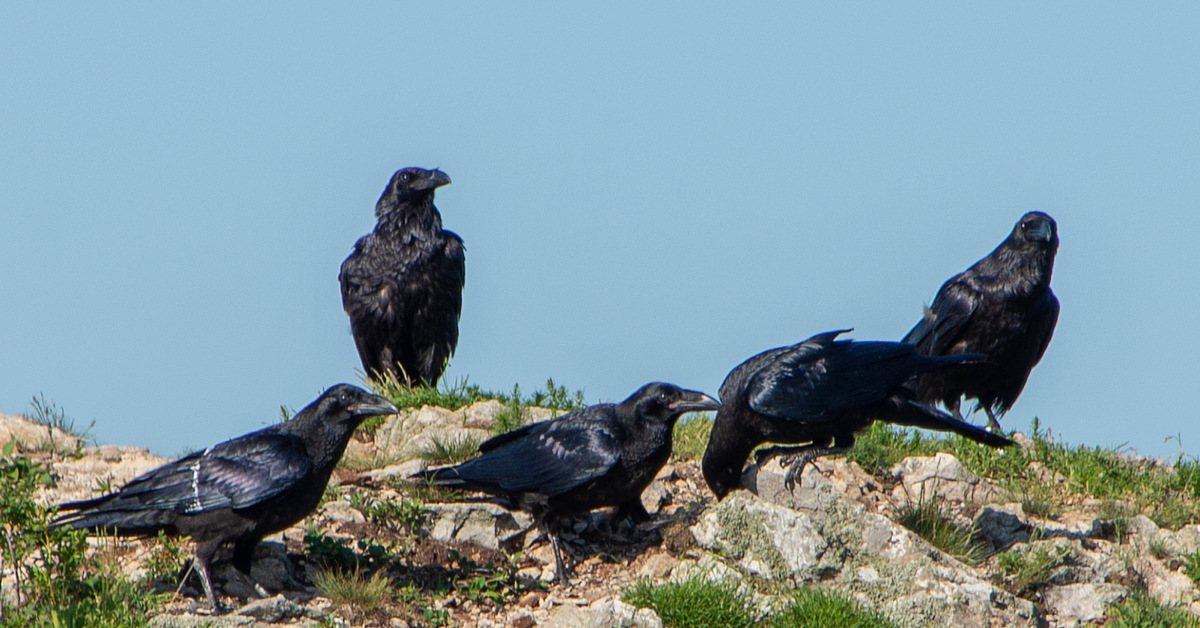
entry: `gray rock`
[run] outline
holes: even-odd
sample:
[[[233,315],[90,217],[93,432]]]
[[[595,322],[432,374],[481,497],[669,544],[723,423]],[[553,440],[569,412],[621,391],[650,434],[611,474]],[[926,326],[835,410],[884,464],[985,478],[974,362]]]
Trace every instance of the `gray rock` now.
[[[671,503],[671,494],[664,486],[662,482],[656,480],[651,483],[643,492],[640,498],[643,505],[649,514],[657,514],[667,505]]]
[[[1079,626],[1104,619],[1108,605],[1123,599],[1127,593],[1126,588],[1115,584],[1095,583],[1083,583],[1049,587],[1042,591],[1044,608],[1050,614],[1057,616],[1056,626]]]
[[[636,608],[621,601],[614,597],[605,597],[595,601],[586,607],[567,605],[561,607],[550,616],[548,620],[540,625],[550,628],[663,628],[663,622],[653,610],[646,608]]]
[[[900,501],[915,501],[934,498],[963,505],[980,505],[1002,498],[1003,491],[989,482],[970,472],[952,455],[942,452],[932,457],[917,457],[907,458],[893,467],[890,472],[901,482],[893,491],[893,497]]]
[[[704,513],[691,530],[700,546],[731,558],[748,571],[768,579],[782,579],[793,575],[808,576],[826,549],[825,540],[820,536],[808,515],[755,498],[746,492],[738,491]]]
[[[468,542],[493,549],[515,552],[523,546],[525,534],[532,524],[532,519],[527,515],[518,511],[511,512],[495,504],[483,502],[428,504],[426,508],[428,513],[426,525],[422,531],[437,540],[447,542]]]
[[[994,550],[1002,550],[1011,546],[1016,543],[1028,542],[1030,538],[1029,532],[1030,528],[1021,504],[1017,503],[1012,503],[1001,505],[983,507],[977,515],[974,522],[979,535],[991,544]]]

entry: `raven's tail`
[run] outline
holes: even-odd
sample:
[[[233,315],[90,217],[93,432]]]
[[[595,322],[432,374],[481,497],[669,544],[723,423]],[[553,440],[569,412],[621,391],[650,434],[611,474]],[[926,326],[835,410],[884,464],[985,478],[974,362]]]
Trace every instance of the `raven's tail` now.
[[[65,528],[103,532],[125,536],[150,535],[173,527],[177,513],[167,510],[150,509],[134,511],[112,510],[108,511],[82,510],[61,515],[50,524],[50,529]],[[64,504],[64,508],[75,504]]]
[[[1013,445],[1013,441],[997,433],[993,433],[969,423],[960,420],[930,404],[920,402],[910,399],[892,398],[897,406],[897,412],[892,416],[888,417],[887,422],[901,425],[946,432],[953,432],[973,441],[993,447],[1005,447]]]

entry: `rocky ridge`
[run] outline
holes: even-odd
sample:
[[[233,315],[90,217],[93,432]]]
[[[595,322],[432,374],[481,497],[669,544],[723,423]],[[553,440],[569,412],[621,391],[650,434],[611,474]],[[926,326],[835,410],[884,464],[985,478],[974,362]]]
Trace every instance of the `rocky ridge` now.
[[[1200,595],[1178,557],[1200,550],[1200,524],[1167,532],[1142,515],[1123,521],[1119,529],[1081,507],[1051,519],[1032,516],[997,484],[974,475],[950,454],[905,459],[880,479],[842,458],[823,459],[807,468],[796,490],[787,492],[777,464],[747,468],[741,489],[717,504],[706,489],[696,461],[667,465],[642,498],[657,522],[637,528],[612,526],[601,512],[577,523],[567,535],[578,576],[569,586],[554,582],[553,558],[547,543],[529,530],[530,518],[485,501],[427,502],[409,527],[382,525],[370,515],[370,504],[395,504],[416,499],[403,480],[426,464],[418,455],[433,444],[486,439],[503,404],[485,401],[455,412],[426,406],[391,417],[371,435],[360,435],[347,453],[347,464],[359,470],[339,469],[328,501],[306,522],[267,540],[256,554],[253,576],[277,597],[253,601],[250,588],[225,564],[213,576],[235,612],[217,617],[198,607],[194,590],[166,606],[150,622],[156,626],[302,626],[327,624],[409,626],[449,623],[466,626],[661,626],[656,613],[621,603],[621,592],[639,580],[676,581],[698,576],[733,581],[754,592],[757,605],[765,615],[794,587],[819,587],[845,594],[902,626],[1079,626],[1103,622],[1107,606],[1140,587],[1162,602],[1182,605],[1200,615]],[[117,486],[165,461],[138,448],[107,446],[85,448],[73,456],[71,438],[16,417],[0,416],[0,444],[15,439],[29,456],[49,464],[58,482],[38,497],[48,503],[90,497],[99,484]],[[383,571],[399,585],[410,583],[424,594],[419,601],[367,615],[329,601],[312,585],[322,567],[305,550],[304,537],[312,531],[351,546],[360,539],[397,549]],[[1005,575],[994,557],[970,566],[946,554],[895,522],[900,509],[919,499],[935,499],[977,530],[977,538],[995,551],[1051,557],[1048,575],[1033,589]],[[461,588],[437,587],[453,564],[466,571],[489,562],[512,567],[499,603]],[[121,565],[131,579],[142,576],[155,541],[122,540]],[[527,419],[547,418],[551,411],[527,410]],[[1061,481],[1043,469],[1029,469],[1049,482]],[[11,590],[12,577],[5,572],[4,587]]]

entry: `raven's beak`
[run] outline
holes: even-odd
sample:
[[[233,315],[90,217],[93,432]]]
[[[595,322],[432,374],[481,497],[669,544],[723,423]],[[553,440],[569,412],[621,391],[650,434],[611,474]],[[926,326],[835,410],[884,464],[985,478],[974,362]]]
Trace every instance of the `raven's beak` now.
[[[1032,240],[1047,242],[1051,241],[1053,237],[1053,229],[1049,221],[1042,220],[1035,222],[1031,230],[1027,232],[1027,237]]]
[[[701,392],[695,391],[683,391],[682,397],[678,400],[670,404],[669,408],[673,412],[684,413],[684,412],[716,410],[720,408],[720,402],[713,398]]]
[[[393,403],[382,397],[371,394],[368,398],[361,402],[355,404],[349,409],[352,416],[360,417],[396,414],[400,411]]]
[[[451,183],[450,177],[445,173],[437,169],[429,171],[428,177],[412,182],[409,187],[415,190],[431,190],[445,185]]]

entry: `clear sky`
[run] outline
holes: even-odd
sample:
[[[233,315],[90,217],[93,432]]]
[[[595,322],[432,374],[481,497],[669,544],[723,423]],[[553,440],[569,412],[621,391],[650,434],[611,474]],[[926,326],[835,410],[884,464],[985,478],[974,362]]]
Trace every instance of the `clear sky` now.
[[[549,376],[596,402],[622,399],[646,381],[662,380],[715,393],[727,372],[750,355],[831,329],[853,327],[855,339],[900,339],[944,280],[995,248],[1023,213],[1037,208],[1057,218],[1062,242],[1052,283],[1063,307],[1054,341],[1004,425],[1027,431],[1033,416],[1071,443],[1127,447],[1162,456],[1200,453],[1200,417],[1195,410],[1200,219],[1200,4],[1030,3],[282,3],[27,3],[0,8],[0,411],[19,414],[41,392],[105,443],[144,445],[168,456],[233,437],[277,420],[280,404],[299,409],[332,383],[358,381],[359,364],[340,300],[336,273],[357,238],[372,229],[374,204],[393,171],[404,166],[442,167],[454,180],[436,196],[445,224],[467,242],[467,274],[460,344],[446,377],[500,390],[539,388]]]

